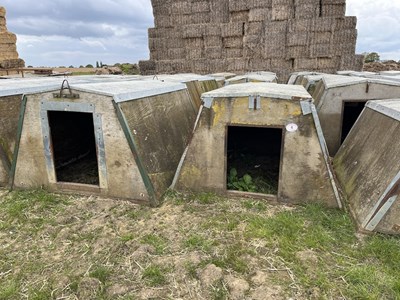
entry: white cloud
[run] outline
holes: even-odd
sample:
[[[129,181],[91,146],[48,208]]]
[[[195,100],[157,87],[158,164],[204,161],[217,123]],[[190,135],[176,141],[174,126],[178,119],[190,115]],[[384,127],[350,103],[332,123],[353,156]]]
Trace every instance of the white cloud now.
[[[378,52],[382,59],[389,59],[400,60],[400,41],[399,37],[400,27],[400,1],[380,0],[347,0],[347,15],[356,15],[358,19],[358,35],[357,50],[359,53],[366,52]]]

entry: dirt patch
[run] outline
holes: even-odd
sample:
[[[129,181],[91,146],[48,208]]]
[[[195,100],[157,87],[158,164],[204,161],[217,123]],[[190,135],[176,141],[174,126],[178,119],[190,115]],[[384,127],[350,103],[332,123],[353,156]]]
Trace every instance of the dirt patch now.
[[[400,63],[396,62],[396,61],[391,60],[389,61],[383,62],[379,62],[365,63],[363,69],[363,71],[375,72],[386,71],[400,71]]]

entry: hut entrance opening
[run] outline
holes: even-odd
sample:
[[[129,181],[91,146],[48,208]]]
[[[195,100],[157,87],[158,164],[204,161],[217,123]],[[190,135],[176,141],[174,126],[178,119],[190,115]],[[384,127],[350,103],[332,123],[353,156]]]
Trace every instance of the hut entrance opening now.
[[[364,108],[366,101],[344,101],[343,104],[343,116],[342,123],[341,138],[341,142],[342,144],[349,133],[351,129],[357,120],[359,116]]]
[[[279,175],[281,162],[281,158],[283,137],[283,132],[281,128],[250,127],[238,126],[228,126],[227,131],[227,190],[237,190],[245,192],[253,192],[265,194],[278,195]]]
[[[99,179],[95,137],[94,130],[93,117],[92,113],[71,112],[57,111],[48,111],[48,115],[53,153],[54,166],[56,171],[56,175],[57,181],[61,182],[78,183],[82,184],[99,185]]]

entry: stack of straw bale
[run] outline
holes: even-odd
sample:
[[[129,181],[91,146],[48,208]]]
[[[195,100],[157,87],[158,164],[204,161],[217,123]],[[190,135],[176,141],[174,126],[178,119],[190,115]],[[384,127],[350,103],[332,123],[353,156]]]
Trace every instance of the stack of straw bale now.
[[[6,25],[6,17],[5,19],[6,12],[4,7],[0,7],[0,69],[8,69],[19,68],[24,67],[24,61],[18,57],[18,51],[17,53],[16,43],[17,39],[15,34],[8,32]]]
[[[150,62],[139,62],[142,74],[187,72],[204,73],[228,72],[241,73],[252,71],[268,70],[277,73],[280,81],[286,81],[290,73],[297,71],[315,71],[331,73],[345,69],[362,70],[362,56],[355,55],[355,48],[357,36],[356,17],[345,17],[346,0],[177,0],[152,0],[156,28],[149,29]]]

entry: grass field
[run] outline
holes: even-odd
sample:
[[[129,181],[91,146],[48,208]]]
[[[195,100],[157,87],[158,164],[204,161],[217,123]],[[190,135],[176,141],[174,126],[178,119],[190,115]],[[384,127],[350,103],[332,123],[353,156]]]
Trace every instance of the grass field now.
[[[373,299],[400,299],[400,238],[378,235],[364,236],[356,232],[351,220],[345,212],[314,205],[299,207],[274,206],[256,200],[225,199],[212,194],[200,194],[192,195],[169,193],[160,208],[143,207],[128,202],[92,197],[54,195],[41,190],[26,192],[10,192],[0,189],[0,299]]]

